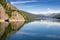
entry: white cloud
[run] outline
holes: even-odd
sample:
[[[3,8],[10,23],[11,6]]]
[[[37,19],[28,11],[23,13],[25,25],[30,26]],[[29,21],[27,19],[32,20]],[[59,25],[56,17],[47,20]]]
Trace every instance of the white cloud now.
[[[60,13],[60,10],[52,10],[51,8],[47,8],[47,9],[43,11],[42,10],[38,10],[34,9],[36,10],[31,9],[34,11],[27,11],[34,14],[40,14],[49,15],[53,13]]]
[[[33,7],[35,6],[23,6],[29,8]]]
[[[50,15],[48,14],[56,13],[60,13],[60,10],[53,10],[49,8],[47,8],[47,11],[43,11],[39,13]]]
[[[35,1],[32,0],[30,1],[19,1],[11,2],[11,4],[22,4],[32,2],[38,2],[34,0]]]
[[[49,15],[53,13],[60,13],[60,10],[52,10],[42,11],[37,10],[33,11],[27,11],[34,14],[40,14]]]

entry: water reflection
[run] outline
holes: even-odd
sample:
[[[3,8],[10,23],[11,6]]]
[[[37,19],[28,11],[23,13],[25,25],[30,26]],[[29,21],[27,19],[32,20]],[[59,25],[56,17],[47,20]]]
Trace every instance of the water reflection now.
[[[25,22],[23,21],[8,22],[0,22],[0,40],[38,40],[43,39],[41,40],[47,39],[45,40],[54,39],[60,39],[60,31],[59,33],[60,29],[60,22],[54,21],[54,22],[51,20],[34,20],[30,21],[26,21]],[[59,35],[59,36],[58,37],[58,35]]]
[[[0,22],[0,38],[2,36],[5,31],[6,27],[7,29],[8,23],[4,22]]]
[[[18,31],[14,34],[7,38],[9,39],[6,40],[10,39],[8,40],[59,40],[60,38],[60,25],[57,25],[60,24],[59,22],[58,24],[55,22],[41,21],[43,22],[39,21],[33,21],[35,22],[31,22],[27,24],[26,24]],[[49,23],[50,23],[50,24],[49,25]]]
[[[6,22],[0,22],[0,40],[6,40],[6,38],[17,31],[23,26],[24,22],[25,21],[17,21],[13,22],[8,22],[10,23]]]

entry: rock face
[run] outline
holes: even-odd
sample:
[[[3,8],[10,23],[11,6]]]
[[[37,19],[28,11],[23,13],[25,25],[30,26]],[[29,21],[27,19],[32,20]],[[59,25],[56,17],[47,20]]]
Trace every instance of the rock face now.
[[[14,10],[16,11],[12,11],[10,19],[7,13],[5,13],[5,11],[4,7],[0,4],[0,20],[7,20],[5,19],[16,20],[14,21],[18,20],[16,21],[22,20],[20,21],[24,20],[24,18],[20,13],[15,10],[18,10],[14,7],[10,5],[12,4],[7,3],[7,6],[13,10]]]
[[[1,4],[0,5],[0,19],[3,20],[8,19],[9,18],[7,14],[6,15],[5,10]]]
[[[14,20],[17,21],[15,20],[19,21],[23,21],[24,19],[22,15],[20,14],[18,13],[20,12],[15,11],[13,13],[12,11],[11,20]]]
[[[18,20],[16,21],[22,20],[20,21],[24,20],[24,17],[20,14],[21,13],[17,11],[18,9],[16,7],[12,6],[10,2],[5,2],[9,0],[1,0],[0,3],[0,20],[8,20],[6,19],[11,20],[16,20],[14,21]]]

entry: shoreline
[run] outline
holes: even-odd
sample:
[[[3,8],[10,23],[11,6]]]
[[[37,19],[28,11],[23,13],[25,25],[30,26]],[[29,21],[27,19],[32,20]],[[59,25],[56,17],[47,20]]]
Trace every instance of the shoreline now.
[[[15,22],[22,21],[26,21],[24,20],[13,20],[15,19],[11,20],[10,18],[9,22]],[[0,18],[0,22],[7,22],[5,20],[1,20]]]

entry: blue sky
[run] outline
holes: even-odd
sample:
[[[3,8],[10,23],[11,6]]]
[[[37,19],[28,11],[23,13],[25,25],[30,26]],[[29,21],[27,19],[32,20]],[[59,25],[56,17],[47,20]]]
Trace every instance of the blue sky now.
[[[36,14],[42,14],[55,13],[59,13],[60,11],[60,0],[10,0],[12,5],[16,6],[19,10],[27,11],[28,12]]]

